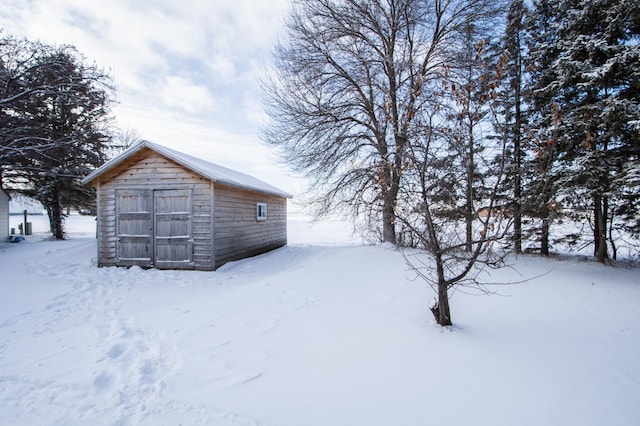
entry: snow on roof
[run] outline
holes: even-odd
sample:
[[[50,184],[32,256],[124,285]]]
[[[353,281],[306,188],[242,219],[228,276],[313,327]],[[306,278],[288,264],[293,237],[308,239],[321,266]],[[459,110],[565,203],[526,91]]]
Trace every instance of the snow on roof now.
[[[145,148],[150,149],[201,175],[215,182],[237,187],[244,188],[288,198],[292,198],[292,195],[254,177],[204,160],[145,140],[131,147],[118,156],[103,165],[84,178],[81,182],[83,184],[88,184],[107,171],[112,169],[134,154]]]

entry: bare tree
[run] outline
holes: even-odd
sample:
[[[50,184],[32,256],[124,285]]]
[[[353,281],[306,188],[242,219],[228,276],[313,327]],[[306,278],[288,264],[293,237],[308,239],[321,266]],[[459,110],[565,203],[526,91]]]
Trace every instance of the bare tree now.
[[[497,167],[490,176],[491,186],[482,198],[467,198],[462,206],[457,207],[449,201],[469,189],[466,185],[472,185],[471,191],[477,192],[487,183],[476,172],[470,177],[467,169],[453,166],[449,160],[452,150],[457,151],[451,144],[446,126],[436,125],[438,117],[432,117],[430,129],[425,132],[423,143],[411,145],[411,169],[406,173],[412,176],[412,183],[406,186],[401,197],[403,208],[399,209],[398,218],[405,232],[410,235],[415,249],[402,250],[408,265],[415,273],[435,290],[438,298],[431,308],[437,323],[443,326],[452,325],[452,320],[448,294],[455,286],[473,286],[484,291],[483,287],[476,278],[485,267],[501,267],[506,253],[498,244],[505,239],[512,222],[511,216],[497,205],[501,183],[505,175],[506,159],[504,140],[496,139],[500,144],[480,153],[471,154],[479,160],[489,164],[489,155],[496,155],[499,159],[490,163]],[[470,232],[469,221],[465,213],[469,210],[469,203],[474,214]],[[477,134],[474,142],[480,142]]]
[[[490,53],[486,51],[492,36],[497,36],[496,23],[485,15],[477,15],[473,22],[468,22],[451,48],[455,53],[448,73],[444,74],[438,86],[443,89],[433,92],[431,108],[419,118],[408,152],[409,162],[404,174],[407,184],[402,187],[397,218],[414,248],[403,251],[410,268],[436,291],[437,299],[431,308],[437,323],[444,326],[452,324],[449,296],[454,287],[470,286],[487,291],[476,277],[485,267],[503,267],[505,252],[500,243],[507,237],[513,220],[509,209],[501,202],[502,188],[509,160],[506,148],[506,139],[491,133],[500,111],[497,91],[503,74],[503,64],[496,60],[497,52]],[[497,62],[497,68],[489,66]]]
[[[381,223],[382,241],[397,243],[396,214],[405,171],[412,160],[411,147],[421,115],[427,113],[437,92],[435,88],[450,61],[451,47],[460,31],[469,23],[487,13],[492,2],[484,0],[310,0],[294,2],[286,24],[288,32],[285,40],[275,48],[275,71],[263,81],[266,110],[272,120],[261,134],[265,141],[280,148],[284,161],[311,179],[316,197],[312,200],[322,214],[342,209],[356,215],[365,214]]]
[[[108,153],[109,157],[114,157],[118,155],[130,147],[136,144],[142,140],[142,138],[137,130],[133,128],[127,128],[125,129],[121,129],[117,131],[114,138],[114,142],[111,146],[110,152]]]
[[[496,207],[497,194],[504,175],[504,138],[489,139],[485,133],[490,128],[495,85],[489,84],[482,53],[486,41],[482,35],[491,28],[490,18],[499,16],[499,2],[452,0],[312,0],[295,3],[287,23],[288,38],[276,48],[275,72],[264,83],[267,111],[272,119],[263,132],[263,140],[280,148],[285,162],[312,179],[321,211],[333,211],[342,207],[356,214],[364,212],[382,222],[382,241],[420,248],[417,255],[407,257],[410,267],[437,290],[438,300],[432,310],[440,325],[452,324],[447,292],[454,286],[476,282],[474,273],[479,265],[500,265],[501,255],[495,256],[491,246],[506,235],[511,219]],[[496,170],[486,173],[490,163]],[[477,213],[484,206],[484,216]]]

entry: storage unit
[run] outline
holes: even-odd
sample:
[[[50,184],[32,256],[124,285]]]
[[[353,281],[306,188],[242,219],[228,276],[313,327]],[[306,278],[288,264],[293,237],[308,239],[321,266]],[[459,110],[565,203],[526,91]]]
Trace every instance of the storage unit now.
[[[144,140],[108,162],[85,178],[82,183],[95,186],[97,191],[98,266],[137,266],[167,269],[185,269],[212,270],[227,262],[255,255],[286,245],[287,241],[286,214],[287,199],[290,195],[256,178]]]

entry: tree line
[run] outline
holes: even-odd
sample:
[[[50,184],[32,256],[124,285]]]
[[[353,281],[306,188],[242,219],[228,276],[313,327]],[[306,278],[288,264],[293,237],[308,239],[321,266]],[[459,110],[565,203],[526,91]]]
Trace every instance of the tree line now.
[[[4,188],[29,196],[39,201],[47,211],[53,235],[58,239],[64,239],[64,209],[68,207],[89,207],[95,205],[95,190],[78,184],[80,179],[105,162],[116,146],[114,137],[116,133],[110,109],[114,94],[113,82],[108,74],[94,63],[90,62],[71,45],[54,46],[0,34],[0,182]]]
[[[275,47],[273,69],[263,81],[264,103],[270,119],[261,132],[263,140],[280,149],[283,161],[311,180],[310,202],[320,214],[340,212],[365,220],[381,241],[421,249],[429,258],[407,257],[414,270],[437,290],[438,298],[431,308],[439,324],[451,324],[447,292],[455,285],[477,285],[478,266],[501,266],[506,248],[518,252],[528,249],[550,254],[554,234],[568,242],[585,237],[585,232],[553,233],[553,225],[563,219],[588,229],[595,258],[603,263],[616,256],[616,231],[637,241],[640,236],[640,45],[640,13],[636,2],[625,0],[496,1],[476,0],[312,0],[293,3],[286,21],[286,35]]]

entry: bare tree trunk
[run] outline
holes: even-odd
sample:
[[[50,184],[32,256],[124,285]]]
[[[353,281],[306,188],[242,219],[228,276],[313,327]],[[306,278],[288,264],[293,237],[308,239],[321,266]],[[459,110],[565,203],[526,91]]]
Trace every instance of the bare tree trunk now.
[[[395,215],[395,210],[394,206],[392,202],[387,202],[386,197],[385,198],[385,204],[383,208],[383,236],[382,241],[394,244],[396,244]]]
[[[430,308],[433,314],[437,323],[442,326],[447,326],[452,325],[448,294],[448,286],[445,279],[444,272],[444,266],[442,258],[440,256],[436,256],[436,265],[438,277],[438,297],[437,304]]]
[[[392,170],[392,167],[399,167],[395,164],[386,164],[382,171],[383,177],[383,182],[384,188],[382,197],[383,201],[382,212],[382,217],[383,229],[382,242],[394,244],[395,245],[397,241],[396,236],[395,224],[397,200],[399,188],[399,178],[401,171],[397,170]]]
[[[438,325],[443,326],[448,326],[452,325],[448,298],[446,285],[439,284],[438,289],[438,301],[437,305],[433,306],[431,310],[435,318]]]

